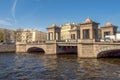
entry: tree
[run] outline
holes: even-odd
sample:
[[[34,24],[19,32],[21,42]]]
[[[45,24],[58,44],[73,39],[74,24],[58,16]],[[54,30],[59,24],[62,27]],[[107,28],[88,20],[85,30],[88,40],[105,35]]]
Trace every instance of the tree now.
[[[0,32],[0,42],[3,42],[4,38],[3,34],[4,33]]]

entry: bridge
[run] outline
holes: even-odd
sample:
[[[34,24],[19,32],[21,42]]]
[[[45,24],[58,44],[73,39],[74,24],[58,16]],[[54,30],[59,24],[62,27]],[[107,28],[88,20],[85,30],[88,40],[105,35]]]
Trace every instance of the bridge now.
[[[46,41],[46,43],[38,44],[16,44],[16,52],[19,53],[24,52],[28,52],[28,53],[33,51],[37,51],[44,52],[44,54],[54,54],[69,53],[77,53],[78,57],[83,58],[96,58],[110,56],[110,57],[115,56],[120,56],[120,43],[114,42],[99,42],[89,41],[91,40],[87,41],[81,41],[79,40],[75,42],[60,42],[56,40],[51,40],[53,41]]]

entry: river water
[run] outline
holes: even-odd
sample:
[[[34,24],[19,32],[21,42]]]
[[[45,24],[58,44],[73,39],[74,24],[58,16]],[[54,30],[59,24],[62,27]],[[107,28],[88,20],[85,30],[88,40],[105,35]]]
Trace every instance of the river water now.
[[[49,55],[31,54],[21,54],[5,53],[1,53],[0,56],[0,80],[120,80],[120,59],[83,59],[77,58],[77,56],[75,55]]]

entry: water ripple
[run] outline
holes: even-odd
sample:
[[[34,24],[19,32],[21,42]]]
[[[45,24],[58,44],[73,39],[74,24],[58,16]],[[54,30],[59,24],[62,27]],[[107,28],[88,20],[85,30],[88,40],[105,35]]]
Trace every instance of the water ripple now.
[[[10,53],[12,54],[0,54],[0,80],[120,80],[120,59],[81,59],[76,57],[76,55],[58,55],[60,56],[52,55],[47,55],[29,54],[14,54]]]

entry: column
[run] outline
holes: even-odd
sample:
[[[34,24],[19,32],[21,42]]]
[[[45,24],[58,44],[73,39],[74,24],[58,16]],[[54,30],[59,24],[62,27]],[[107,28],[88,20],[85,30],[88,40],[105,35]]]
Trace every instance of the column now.
[[[53,40],[53,35],[51,31],[50,36],[50,40]]]
[[[58,33],[56,33],[56,40],[58,40]]]
[[[47,40],[49,40],[49,33],[47,33]]]

